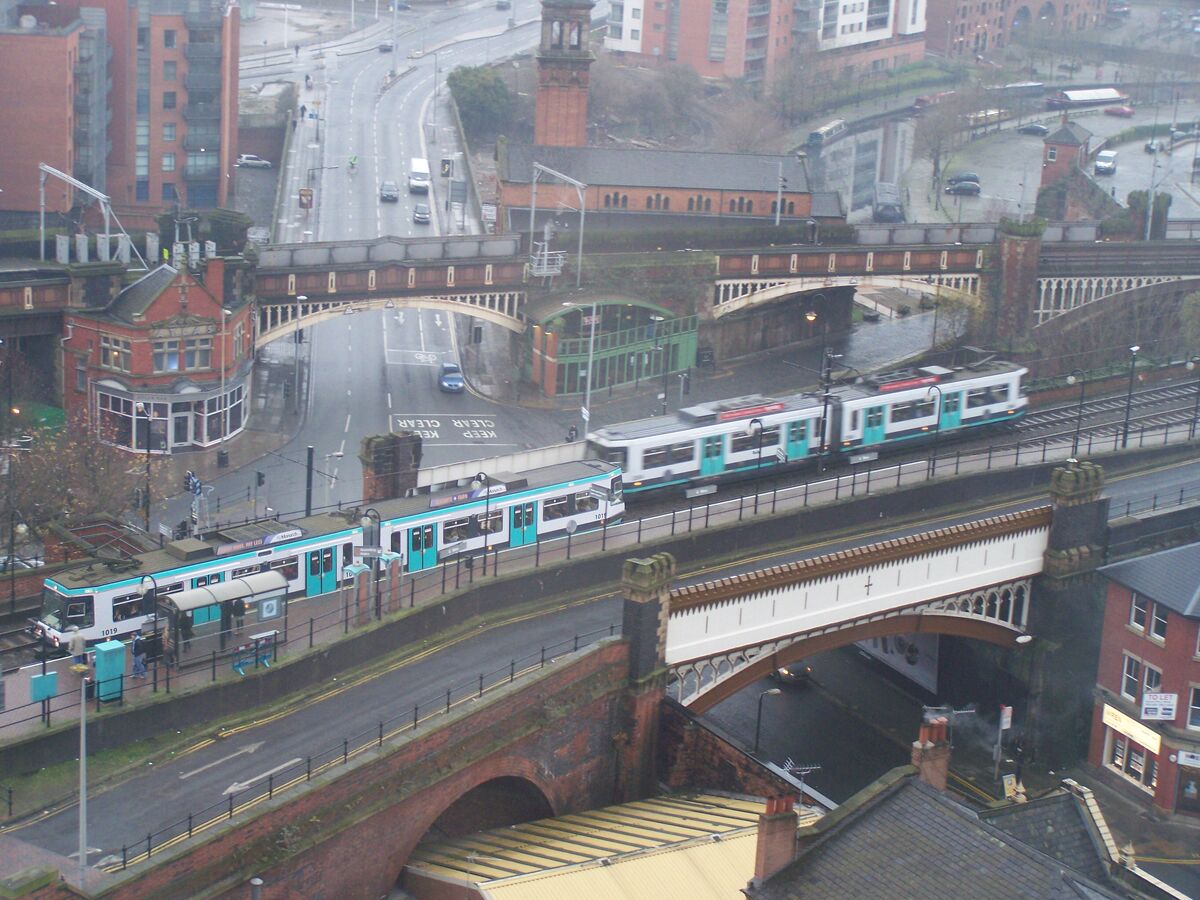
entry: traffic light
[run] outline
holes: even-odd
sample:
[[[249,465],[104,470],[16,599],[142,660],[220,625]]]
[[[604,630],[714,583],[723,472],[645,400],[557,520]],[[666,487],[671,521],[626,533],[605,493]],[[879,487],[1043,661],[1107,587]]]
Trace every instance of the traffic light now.
[[[450,178],[453,174],[453,159],[449,158],[442,158],[440,164],[441,177]]]
[[[260,471],[256,471],[256,485],[259,487],[264,487],[266,479],[264,473]]]

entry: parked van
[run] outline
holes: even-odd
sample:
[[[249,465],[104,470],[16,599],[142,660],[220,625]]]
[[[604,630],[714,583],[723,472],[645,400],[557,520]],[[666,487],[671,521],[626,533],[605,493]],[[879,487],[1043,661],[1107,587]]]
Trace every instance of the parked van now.
[[[425,158],[411,158],[408,180],[409,193],[429,193],[431,178],[429,163]]]
[[[1095,159],[1094,166],[1094,174],[1098,175],[1105,174],[1115,174],[1117,170],[1117,151],[1105,150],[1098,153]]]

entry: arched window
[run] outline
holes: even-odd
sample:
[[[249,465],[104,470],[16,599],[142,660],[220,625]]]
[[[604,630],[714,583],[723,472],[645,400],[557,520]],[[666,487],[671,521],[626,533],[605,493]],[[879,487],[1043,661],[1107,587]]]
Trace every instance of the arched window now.
[[[740,213],[744,211],[746,203],[745,198],[739,197],[737,201],[737,211]]]
[[[776,201],[772,199],[771,203],[770,212],[773,215],[776,211]]]
[[[746,212],[749,214],[753,212],[753,200],[748,200],[746,204]]]
[[[662,208],[665,210],[669,210],[669,203],[670,201],[669,196],[664,196]]]
[[[646,209],[648,210],[653,209],[653,197],[648,195],[646,198]]]
[[[561,49],[563,45],[563,30],[561,21],[556,20],[551,23],[551,47]]]
[[[735,200],[731,198],[730,201],[730,211],[731,213],[736,211],[736,205],[737,205]]]
[[[689,212],[695,209],[696,198],[692,197],[689,197],[688,202],[688,208],[687,206]]]
[[[611,204],[611,195],[606,193],[604,196],[603,204],[605,208],[609,208]]]
[[[577,50],[581,48],[580,29],[580,25],[576,22],[572,22],[568,27],[568,35],[569,49]]]
[[[704,212],[711,212],[711,198],[705,198],[704,203]]]
[[[795,211],[795,206],[794,201],[787,201],[787,215],[794,215]]]
[[[628,195],[621,195],[621,208],[628,208]]]

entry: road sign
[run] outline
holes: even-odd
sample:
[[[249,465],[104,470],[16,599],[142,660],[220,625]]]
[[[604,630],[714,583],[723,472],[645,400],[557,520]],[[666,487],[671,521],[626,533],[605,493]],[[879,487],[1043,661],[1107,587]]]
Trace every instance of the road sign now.
[[[442,177],[449,178],[453,176],[453,159],[449,158],[442,158],[440,162],[440,172]]]
[[[379,558],[383,552],[381,548],[371,547],[361,547],[360,550],[361,556],[365,558]]]
[[[581,416],[582,420],[586,423],[590,421],[590,412],[587,407],[581,407]]]
[[[601,486],[594,485],[589,488],[589,495],[599,500],[606,502],[611,502],[613,498],[611,490]]]
[[[161,535],[169,540],[174,538],[174,529],[170,525],[159,523],[158,530]]]
[[[305,187],[299,188],[299,208],[307,210],[313,208],[313,189]]]
[[[1012,706],[1001,705],[1000,710],[1000,730],[1007,730],[1012,728]]]

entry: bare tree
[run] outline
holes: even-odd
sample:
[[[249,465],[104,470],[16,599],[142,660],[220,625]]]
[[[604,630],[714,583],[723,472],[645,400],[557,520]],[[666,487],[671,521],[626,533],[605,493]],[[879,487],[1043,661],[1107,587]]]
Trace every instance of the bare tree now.
[[[766,102],[739,87],[735,102],[725,104],[719,114],[715,140],[717,149],[728,152],[742,153],[765,152],[777,147],[783,131],[779,122],[769,115]]]

